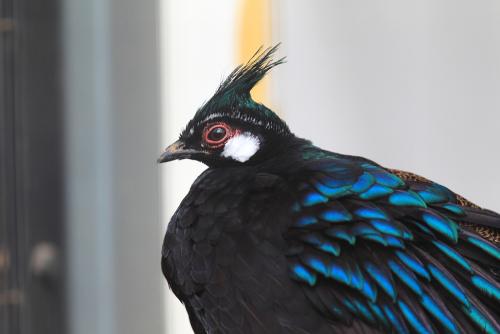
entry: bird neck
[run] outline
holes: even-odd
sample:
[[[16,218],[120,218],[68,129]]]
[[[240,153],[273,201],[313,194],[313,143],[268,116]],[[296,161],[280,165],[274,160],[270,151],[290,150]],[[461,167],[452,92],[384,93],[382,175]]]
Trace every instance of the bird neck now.
[[[314,145],[308,140],[294,136],[291,136],[280,139],[274,141],[272,147],[264,152],[265,156],[260,164],[258,165],[259,169],[282,175],[294,175],[304,168],[308,161],[314,159],[319,159],[328,155],[332,155],[332,153],[325,151]]]

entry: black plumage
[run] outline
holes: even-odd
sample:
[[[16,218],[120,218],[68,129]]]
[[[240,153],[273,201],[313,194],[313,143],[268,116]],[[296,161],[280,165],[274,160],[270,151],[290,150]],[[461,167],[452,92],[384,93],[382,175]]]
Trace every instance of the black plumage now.
[[[236,69],[189,123],[177,142],[168,147],[159,162],[188,158],[201,161],[209,167],[194,183],[172,218],[165,237],[162,254],[162,269],[172,290],[185,305],[195,333],[500,333],[499,237],[500,215],[480,208],[440,185],[410,173],[387,169],[369,160],[325,151],[294,135],[280,118],[266,107],[252,100],[249,91],[272,67],[282,62],[271,59],[276,47],[257,53],[249,63]]]

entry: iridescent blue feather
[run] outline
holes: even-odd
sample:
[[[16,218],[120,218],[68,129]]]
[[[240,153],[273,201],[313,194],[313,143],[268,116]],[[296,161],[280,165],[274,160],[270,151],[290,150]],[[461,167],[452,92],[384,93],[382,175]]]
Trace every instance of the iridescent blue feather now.
[[[399,177],[374,164],[362,162],[355,169],[349,169],[343,162],[321,164],[315,167],[317,172],[302,189],[301,206],[294,205],[296,216],[294,227],[301,230],[300,238],[306,246],[300,256],[302,264],[292,266],[293,277],[309,286],[320,286],[331,291],[337,297],[340,304],[330,303],[325,304],[332,316],[342,319],[358,319],[388,332],[407,333],[459,333],[465,328],[483,329],[487,333],[496,333],[498,325],[492,320],[490,311],[478,304],[476,295],[500,307],[500,285],[478,267],[469,257],[470,252],[474,252],[474,256],[486,256],[500,261],[500,249],[489,242],[460,228],[457,221],[468,217],[465,209],[457,204],[450,190],[435,183],[413,183],[406,185]]]

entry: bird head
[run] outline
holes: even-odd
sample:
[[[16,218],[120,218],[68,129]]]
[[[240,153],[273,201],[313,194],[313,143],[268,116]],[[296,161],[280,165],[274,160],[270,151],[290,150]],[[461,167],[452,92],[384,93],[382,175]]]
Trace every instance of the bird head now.
[[[272,57],[279,45],[263,50],[259,49],[247,64],[238,66],[221,84],[213,96],[200,108],[189,122],[177,141],[167,147],[165,151],[158,160],[159,163],[180,159],[191,159],[200,161],[211,167],[239,164],[256,164],[273,155],[285,140],[293,136],[285,122],[280,119],[274,112],[262,104],[255,102],[250,95],[250,91],[266,74],[271,68],[284,62],[284,58],[273,61]]]

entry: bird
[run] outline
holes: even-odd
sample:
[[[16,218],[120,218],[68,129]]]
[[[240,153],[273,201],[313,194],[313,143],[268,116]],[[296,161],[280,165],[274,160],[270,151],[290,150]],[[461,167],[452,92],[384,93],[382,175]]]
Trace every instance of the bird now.
[[[278,115],[264,105],[253,100],[250,91],[271,69],[285,62],[285,58],[276,58],[277,45],[266,49],[260,48],[248,62],[237,67],[220,85],[213,96],[198,109],[176,141],[164,150],[157,162],[190,159],[206,164],[207,168],[194,182],[168,224],[161,253],[161,268],[170,288],[185,307],[194,333],[353,333],[500,333],[500,214],[482,208],[442,185],[413,173],[384,167],[366,158],[331,152],[295,135]]]

